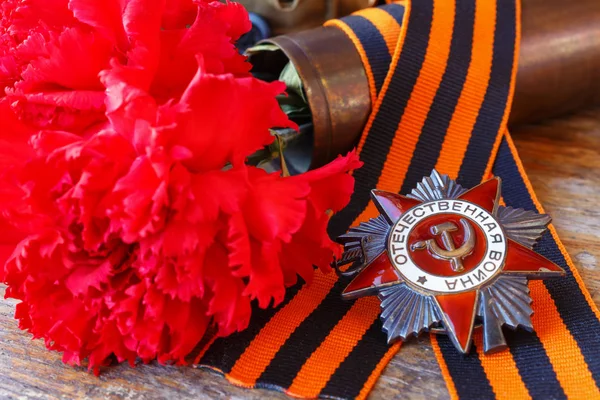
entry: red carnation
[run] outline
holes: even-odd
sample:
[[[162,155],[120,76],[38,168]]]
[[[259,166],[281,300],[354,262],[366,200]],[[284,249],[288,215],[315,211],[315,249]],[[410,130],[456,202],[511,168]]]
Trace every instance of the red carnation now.
[[[273,141],[270,127],[296,127],[280,109],[275,97],[286,89],[282,83],[264,83],[248,75],[249,65],[232,44],[250,27],[246,12],[238,4],[206,0],[106,0],[8,0],[0,5],[0,83],[6,88],[0,100],[0,233],[0,280],[7,284],[6,296],[21,300],[15,312],[22,328],[45,340],[47,348],[63,352],[65,363],[80,364],[85,358],[96,372],[112,356],[132,364],[138,359],[182,363],[212,323],[223,336],[247,327],[254,298],[262,308],[279,303],[298,275],[310,282],[315,266],[326,270],[338,249],[325,233],[329,212],[341,209],[348,202],[354,181],[347,173],[361,165],[354,152],[323,168],[289,178],[246,165],[246,158]]]

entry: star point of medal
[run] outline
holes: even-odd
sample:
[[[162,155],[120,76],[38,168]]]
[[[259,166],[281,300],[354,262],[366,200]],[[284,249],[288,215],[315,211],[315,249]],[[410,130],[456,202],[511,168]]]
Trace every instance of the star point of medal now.
[[[464,353],[469,353],[472,341],[473,329],[476,315],[477,303],[479,295],[479,289],[467,292],[435,295],[434,297],[438,306],[442,312],[443,323],[447,333],[455,345]]]
[[[461,194],[458,198],[458,200],[467,201],[478,205],[493,214],[500,200],[501,184],[501,179],[497,177],[494,177],[486,181]]]
[[[411,208],[421,203],[421,201],[393,193],[375,189],[371,191],[371,195],[374,205],[386,218],[391,225],[397,222],[402,214]]]
[[[343,291],[342,296],[347,299],[356,298],[370,294],[376,294],[379,289],[383,287],[399,283],[403,281],[396,271],[391,262],[388,255],[385,251],[377,257],[360,272]],[[399,220],[402,214],[411,208],[421,203],[421,201],[413,199],[400,195],[379,190],[371,190],[371,196],[374,204],[381,214],[385,216],[389,223],[392,224]]]
[[[369,295],[376,295],[378,290],[384,287],[400,283],[403,281],[394,268],[389,259],[387,252],[381,254],[361,271],[342,292],[342,296],[346,299],[353,299]]]
[[[565,274],[564,270],[553,262],[511,239],[507,238],[508,245],[507,256],[503,270],[504,274],[525,275],[530,279],[540,279]],[[476,204],[493,214],[497,208],[500,201],[501,189],[501,178],[495,177],[462,194],[458,199],[468,201]]]

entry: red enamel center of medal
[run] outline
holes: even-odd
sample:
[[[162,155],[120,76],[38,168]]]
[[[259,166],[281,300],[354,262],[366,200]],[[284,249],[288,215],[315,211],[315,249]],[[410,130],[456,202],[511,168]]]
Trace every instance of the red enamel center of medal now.
[[[420,269],[431,274],[441,276],[457,276],[471,271],[483,260],[486,250],[486,239],[482,230],[478,225],[461,215],[455,214],[442,214],[432,216],[418,223],[411,231],[408,238],[408,247],[411,248],[409,254],[411,259]],[[473,230],[475,234],[474,245],[474,249],[470,251],[468,256],[461,258],[462,264],[464,269],[460,271],[453,270],[449,261],[437,258],[428,250],[423,250],[413,249],[416,244],[433,240],[440,249],[444,250],[448,250],[447,245],[442,234],[435,235],[437,227],[448,225],[451,229],[445,236],[450,239],[454,248],[459,249],[464,245],[465,241],[466,231],[461,220],[466,221]]]

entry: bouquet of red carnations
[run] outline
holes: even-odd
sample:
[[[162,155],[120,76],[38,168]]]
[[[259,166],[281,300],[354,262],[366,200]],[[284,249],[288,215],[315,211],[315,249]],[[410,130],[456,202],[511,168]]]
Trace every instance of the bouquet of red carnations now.
[[[246,163],[248,157],[274,140],[269,128],[295,126],[279,108],[276,97],[286,90],[282,82],[263,82],[250,76],[250,64],[236,51],[235,42],[250,26],[245,9],[237,4],[206,0],[4,0],[0,6],[0,184],[0,281],[7,283],[6,296],[19,299],[15,312],[21,328],[44,340],[49,349],[64,352],[63,361],[77,365],[86,359],[95,372],[115,356],[119,361],[154,360],[182,363],[212,325],[220,336],[244,329],[250,320],[252,300],[262,308],[278,304],[299,275],[309,283],[315,266],[326,270],[338,249],[325,232],[330,214],[346,206],[353,189],[353,178],[347,173],[361,165],[354,152],[324,167],[294,176],[270,173]]]

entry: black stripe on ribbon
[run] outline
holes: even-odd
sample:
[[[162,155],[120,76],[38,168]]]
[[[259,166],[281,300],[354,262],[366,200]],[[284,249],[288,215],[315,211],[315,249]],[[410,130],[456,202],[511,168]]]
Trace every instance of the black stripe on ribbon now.
[[[442,80],[434,98],[415,149],[412,159],[401,189],[399,193],[407,193],[421,181],[424,176],[428,176],[435,167],[441,151],[446,134],[465,83],[472,57],[471,53],[473,42],[476,0],[457,0],[453,30],[449,56]]]
[[[537,335],[523,330],[513,331],[509,329],[504,329],[504,335],[520,375],[526,388],[533,399],[567,399],[564,391],[557,378],[550,361]]]
[[[458,351],[447,335],[440,335],[437,336],[439,346],[458,394],[459,398],[468,399],[476,399],[480,400],[495,399],[495,395],[483,368],[473,343],[469,355],[464,355]]]
[[[352,15],[342,19],[354,32],[360,41],[365,52],[372,70],[377,93],[381,91],[391,63],[392,57],[389,52],[388,47],[384,38],[374,24],[362,16]]]
[[[497,138],[506,109],[511,106],[508,102],[512,78],[512,70],[516,67],[514,57],[517,29],[516,22],[516,0],[497,0],[496,7],[496,25],[491,73],[487,91],[476,121],[468,147],[459,173],[458,182],[467,187],[474,187],[482,181],[489,160],[493,157],[492,150]]]
[[[367,206],[370,200],[370,192],[377,184],[403,114],[420,73],[428,47],[433,13],[433,0],[425,0],[415,2],[410,13],[404,44],[396,67],[391,78],[386,95],[374,120],[370,131],[367,136],[360,156],[365,163],[363,167],[354,173],[355,181],[355,190],[350,203],[346,208],[333,216],[329,226],[329,235],[336,238],[345,232]]]
[[[563,278],[549,279],[543,281],[551,296],[563,321],[573,336],[579,348],[598,387],[600,387],[600,322],[590,307],[579,285],[558,246],[550,233],[546,232],[534,248],[538,253],[565,269],[567,275]],[[505,138],[500,147],[499,153],[494,166],[494,174],[511,184],[503,185],[502,193],[507,205],[528,210],[538,211],[531,197]],[[527,346],[519,347],[510,350],[514,353],[521,351],[533,359],[519,371],[523,374],[531,373],[537,369],[535,358],[536,352],[531,352]],[[537,384],[543,385],[544,381],[538,379]]]
[[[387,344],[387,339],[382,330],[383,328],[381,320],[378,318],[365,333],[364,337],[341,364],[322,391],[320,396],[339,396],[345,398],[356,398],[360,393],[369,378],[390,348]]]

